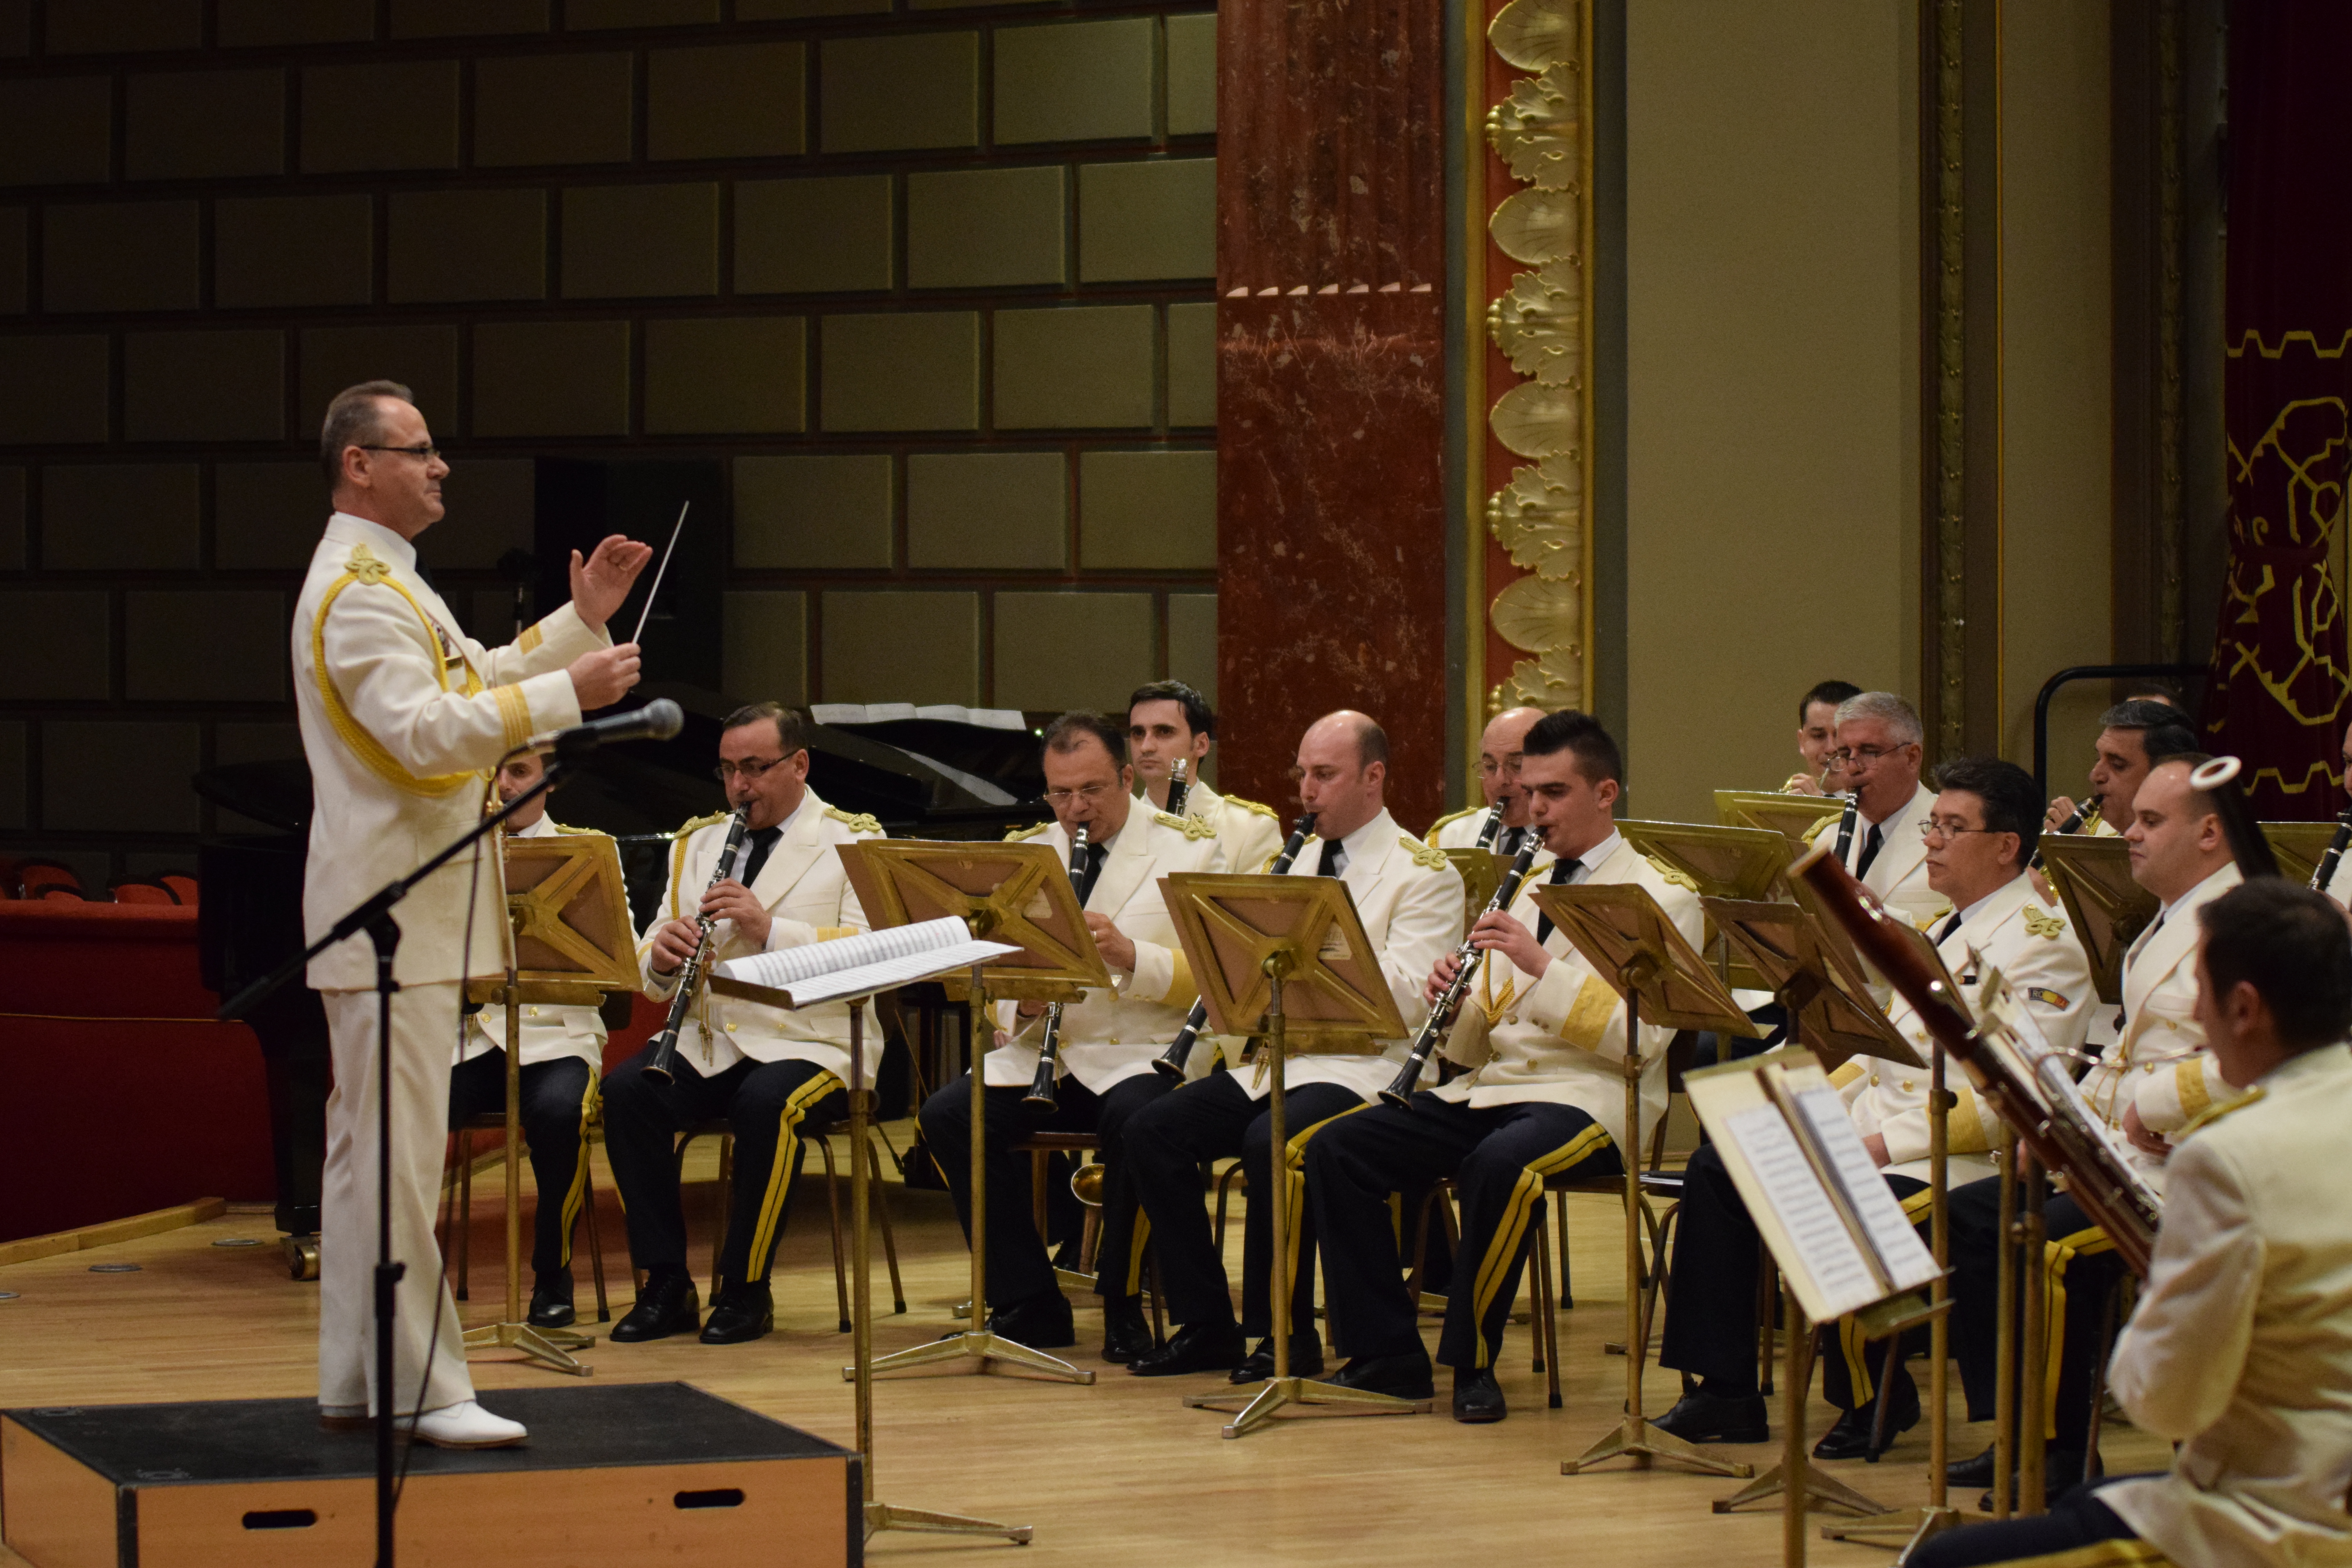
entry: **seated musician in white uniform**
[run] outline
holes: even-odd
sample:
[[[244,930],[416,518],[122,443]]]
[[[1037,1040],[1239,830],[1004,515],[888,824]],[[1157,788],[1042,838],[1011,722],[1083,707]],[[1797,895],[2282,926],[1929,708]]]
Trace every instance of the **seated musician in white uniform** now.
[[[1820,681],[1801,699],[1798,748],[1803,766],[1781,785],[1782,792],[1822,795],[1842,793],[1850,784],[1832,761],[1836,746],[1836,715],[1839,705],[1848,699],[1861,694],[1861,687],[1835,679]]]
[[[1131,695],[1128,708],[1129,756],[1142,798],[1158,810],[1168,809],[1172,764],[1181,759],[1187,766],[1187,786],[1180,814],[1209,825],[1222,841],[1227,869],[1244,872],[1259,871],[1279,850],[1283,837],[1277,815],[1267,805],[1217,792],[1203,780],[1201,773],[1214,742],[1217,717],[1199,691],[1181,680],[1146,683]]]
[[[1529,825],[1528,802],[1516,784],[1525,734],[1543,715],[1543,710],[1517,706],[1490,719],[1482,734],[1476,772],[1484,803],[1439,818],[1424,835],[1424,843],[1438,849],[1473,848],[1492,808],[1498,803],[1505,807],[1500,828],[1490,848],[1496,853],[1513,857],[1533,830]]]
[[[587,1141],[607,1032],[598,1008],[525,1004],[520,1010],[520,1117],[538,1194],[531,1258],[534,1274],[528,1321],[541,1328],[562,1328],[574,1321],[571,1243],[586,1190]],[[453,1058],[448,1122],[452,1131],[477,1116],[504,1113],[506,1097],[505,1008],[495,1002],[472,1014]],[[513,837],[541,837],[585,832],[556,824],[548,814],[544,793],[507,820],[506,833]],[[510,802],[538,783],[545,769],[541,757],[527,753],[504,764],[496,779],[501,800]]]
[[[2168,1472],[2103,1479],[2057,1496],[2048,1513],[1944,1532],[1914,1548],[1908,1561],[1926,1568],[2026,1562],[2088,1568],[2161,1563],[2284,1568],[2352,1562],[2352,1525],[2344,1506],[2352,1479],[2352,1227],[2343,1198],[2343,1130],[2352,1122],[2352,943],[2339,910],[2314,892],[2266,878],[2171,915],[2201,929],[2196,1011],[2228,1096],[2177,1133],[2148,1278],[2115,1350],[2109,1381],[2125,1414],[2143,1433],[2178,1445]]]
[[[1938,770],[1939,790],[1927,822],[1925,866],[1932,887],[1955,907],[1934,931],[1940,955],[1971,1006],[1984,974],[1997,972],[2060,1051],[2079,1047],[2092,994],[2087,954],[2060,911],[2040,901],[2026,870],[2041,830],[2042,798],[2030,773],[2003,760],[1961,758]],[[1764,1402],[1759,1392],[1758,1233],[1713,1143],[1697,1149],[1686,1170],[1660,1363],[1698,1377],[1698,1384],[1656,1423],[1663,1429],[1691,1441],[1762,1442],[1769,1436]],[[1918,1225],[1927,1223],[1930,1134],[1927,1073],[1859,1056],[1832,1073],[1856,1127],[1892,1190]],[[1827,1460],[1870,1454],[1876,1377],[1886,1375],[1889,1342],[1866,1357],[1850,1320],[1824,1327],[1824,1395],[1845,1414],[1812,1451]],[[1958,1103],[1948,1115],[1949,1181],[1969,1181],[1992,1170],[1990,1152],[2002,1134],[2000,1122],[1955,1068],[1946,1080]],[[1921,1406],[1911,1375],[1897,1363],[1889,1405],[1888,1437],[1916,1423]],[[1911,1007],[1898,999],[1889,1019],[1924,1058],[1937,1049]]]
[[[670,1082],[646,1074],[651,1045],[607,1077],[604,1087],[607,1150],[626,1215],[632,1261],[648,1276],[635,1305],[611,1334],[618,1343],[655,1340],[697,1329],[700,1304],[688,1268],[675,1143],[683,1131],[724,1117],[734,1139],[728,1214],[703,1343],[738,1343],[762,1337],[774,1324],[769,1275],[806,1148],[803,1127],[824,1125],[847,1115],[848,1011],[845,1003],[788,1010],[709,992],[709,968],[725,960],[855,934],[867,926],[836,847],[882,834],[876,819],[831,807],[808,787],[806,733],[800,712],[769,701],[737,710],[723,721],[718,773],[732,806],[747,812],[748,829],[733,866],[720,867],[730,819],[720,814],[688,823],[676,835],[664,899],[638,945],[646,995],[668,1006],[700,940],[698,916],[714,917],[709,962],[678,1037]]]
[[[1310,1139],[1333,1117],[1372,1101],[1392,1079],[1410,1041],[1382,1041],[1386,1055],[1302,1055],[1286,1064],[1286,1170],[1278,1185],[1273,1173],[1268,1078],[1264,1061],[1201,1078],[1138,1113],[1127,1133],[1126,1160],[1155,1239],[1171,1314],[1183,1328],[1163,1347],[1136,1359],[1129,1370],[1142,1376],[1231,1370],[1235,1384],[1272,1376],[1272,1203],[1287,1203],[1295,1267],[1289,1365],[1294,1375],[1313,1376],[1322,1370],[1321,1342],[1313,1322],[1313,1233],[1297,1173]],[[1303,735],[1296,756],[1301,803],[1317,825],[1288,874],[1339,878],[1346,886],[1410,1033],[1427,1014],[1423,982],[1440,957],[1458,942],[1464,915],[1462,879],[1440,853],[1403,834],[1385,806],[1388,754],[1386,733],[1366,715],[1344,710],[1318,721]],[[1238,1155],[1248,1181],[1242,1320],[1235,1323],[1225,1269],[1214,1244],[1199,1177],[1203,1163]],[[1264,1342],[1244,1360],[1245,1335]]]
[[[2089,775],[2090,792],[2080,803],[2063,795],[2054,798],[2048,806],[2047,822],[2050,831],[2116,836],[2129,823],[2133,800],[2155,761],[2200,748],[2187,715],[2164,703],[2144,700],[2119,702],[2102,712]]]
[[[1546,1178],[1570,1172],[1594,1179],[1622,1176],[1621,1156],[1664,1114],[1667,1029],[1643,1023],[1640,1128],[1625,1128],[1625,1013],[1615,992],[1536,908],[1531,892],[1542,883],[1634,883],[1647,889],[1687,942],[1699,943],[1704,918],[1696,895],[1668,879],[1621,836],[1612,817],[1622,786],[1622,753],[1599,721],[1572,709],[1546,716],[1524,738],[1520,786],[1529,795],[1532,823],[1557,858],[1547,879],[1531,879],[1508,910],[1483,915],[1472,931],[1485,962],[1448,1038],[1446,1056],[1473,1070],[1444,1087],[1418,1090],[1405,1108],[1377,1104],[1334,1120],[1307,1147],[1307,1197],[1320,1237],[1332,1339],[1350,1359],[1330,1381],[1410,1399],[1433,1395],[1433,1363],[1420,1338],[1417,1303],[1408,1295],[1391,1196],[1454,1178],[1461,1236],[1436,1361],[1454,1369],[1452,1411],[1460,1422],[1494,1422],[1507,1413],[1492,1369],[1531,1240],[1530,1220]],[[1453,981],[1455,954],[1447,953],[1431,974],[1423,994],[1432,1000]]]
[[[1105,1304],[1105,1359],[1124,1363],[1154,1345],[1139,1299],[1143,1233],[1122,1154],[1124,1131],[1135,1111],[1173,1088],[1151,1061],[1180,1031],[1199,992],[1162,900],[1159,879],[1171,872],[1226,870],[1221,839],[1206,823],[1155,811],[1136,800],[1120,731],[1097,713],[1071,711],[1052,721],[1042,737],[1045,795],[1055,820],[1008,837],[1048,844],[1067,866],[1076,829],[1087,828],[1086,860],[1073,870],[1082,909],[1113,984],[1087,991],[1062,1012],[1055,1104],[1031,1103],[1045,1008],[1040,1003],[1005,1004],[999,1015],[1001,1044],[984,1058],[989,1328],[1023,1345],[1047,1351],[1076,1343],[1073,1314],[1033,1220],[1030,1159],[1011,1148],[1021,1138],[1044,1131],[1096,1132],[1105,1170],[1096,1287]],[[920,1132],[946,1180],[969,1237],[971,1075],[968,1072],[932,1094],[919,1113]]]
[[[1853,831],[1842,858],[1845,868],[1885,902],[1914,920],[1947,913],[1947,902],[1928,886],[1920,826],[1929,816],[1937,792],[1922,779],[1924,731],[1911,703],[1889,692],[1867,692],[1844,700],[1837,709],[1837,745],[1831,757],[1854,796]],[[1841,817],[1827,817],[1815,832],[1815,839],[1844,831]]]

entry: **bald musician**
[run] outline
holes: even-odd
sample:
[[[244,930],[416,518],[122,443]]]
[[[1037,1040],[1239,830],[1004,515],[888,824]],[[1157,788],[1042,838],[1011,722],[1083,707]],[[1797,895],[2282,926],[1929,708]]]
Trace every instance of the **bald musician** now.
[[[1296,1262],[1288,1363],[1294,1375],[1313,1376],[1322,1370],[1321,1342],[1313,1320],[1313,1232],[1297,1176],[1308,1143],[1331,1118],[1370,1103],[1391,1079],[1411,1041],[1381,1041],[1381,1056],[1304,1055],[1286,1064],[1286,1166],[1279,1184],[1274,1175],[1265,1062],[1192,1081],[1137,1114],[1128,1130],[1126,1153],[1133,1183],[1155,1234],[1171,1314],[1182,1327],[1165,1346],[1135,1359],[1129,1371],[1148,1376],[1229,1370],[1237,1384],[1273,1376],[1271,1205],[1287,1203]],[[1462,879],[1442,854],[1404,835],[1384,805],[1389,748],[1382,728],[1364,714],[1343,710],[1320,719],[1301,737],[1295,767],[1303,807],[1316,815],[1316,828],[1288,874],[1338,878],[1345,884],[1410,1033],[1427,1014],[1422,982],[1460,936],[1464,898]],[[1234,1321],[1227,1278],[1202,1198],[1202,1165],[1238,1155],[1248,1181],[1242,1321]],[[1244,1360],[1246,1337],[1263,1341]]]
[[[1149,682],[1131,694],[1128,709],[1129,755],[1143,796],[1157,809],[1168,808],[1173,763],[1186,762],[1188,784],[1181,815],[1212,826],[1222,843],[1228,870],[1257,872],[1278,853],[1283,838],[1278,817],[1270,807],[1235,796],[1221,795],[1205,782],[1202,773],[1214,742],[1217,718],[1202,694],[1181,680]]]
[[[1801,699],[1798,749],[1803,766],[1782,784],[1783,792],[1821,795],[1842,793],[1850,784],[1832,763],[1832,754],[1836,749],[1836,715],[1840,703],[1862,693],[1858,686],[1834,678],[1818,683]]]
[[[1948,906],[1928,885],[1921,828],[1931,812],[1936,791],[1923,780],[1924,731],[1915,708],[1901,697],[1886,692],[1865,692],[1842,700],[1836,711],[1836,747],[1830,757],[1856,799],[1854,830],[1843,859],[1845,868],[1883,900],[1913,919],[1947,912]],[[1839,818],[1826,818],[1815,836],[1840,832]]]
[[[1428,830],[1423,841],[1432,847],[1445,849],[1473,847],[1490,811],[1498,803],[1504,806],[1500,830],[1491,847],[1495,853],[1514,857],[1531,834],[1527,799],[1516,784],[1527,731],[1543,716],[1542,710],[1524,706],[1507,710],[1490,720],[1482,734],[1477,773],[1484,804],[1440,817]]]

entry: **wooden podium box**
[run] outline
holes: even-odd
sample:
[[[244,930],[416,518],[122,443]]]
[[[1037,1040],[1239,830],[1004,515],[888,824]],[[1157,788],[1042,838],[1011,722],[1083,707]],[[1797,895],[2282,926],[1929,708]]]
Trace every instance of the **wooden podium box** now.
[[[481,1404],[531,1428],[526,1447],[468,1451],[415,1447],[396,1524],[404,1568],[497,1563],[503,1568],[550,1568],[617,1559],[844,1565],[862,1561],[861,1479],[856,1454],[680,1383],[486,1391]],[[276,1399],[0,1410],[0,1526],[8,1547],[38,1568],[257,1568],[370,1560],[374,1550],[373,1432],[322,1432],[311,1399]]]

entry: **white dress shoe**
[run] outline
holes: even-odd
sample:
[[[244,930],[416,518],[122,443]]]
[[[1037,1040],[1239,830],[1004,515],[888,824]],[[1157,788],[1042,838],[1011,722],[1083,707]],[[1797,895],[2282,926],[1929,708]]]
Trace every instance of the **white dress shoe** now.
[[[415,1441],[436,1447],[454,1448],[484,1448],[521,1445],[529,1436],[524,1425],[495,1415],[472,1399],[423,1412],[404,1423]]]

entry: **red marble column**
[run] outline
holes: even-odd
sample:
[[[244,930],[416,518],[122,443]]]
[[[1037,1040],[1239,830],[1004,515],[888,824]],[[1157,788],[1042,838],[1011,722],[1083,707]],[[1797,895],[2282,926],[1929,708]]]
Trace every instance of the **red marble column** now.
[[[1437,0],[1228,0],[1220,11],[1219,241],[1219,515],[1221,781],[1231,791],[1296,811],[1288,772],[1300,731],[1323,711],[1350,706],[1380,719],[1391,739],[1390,805],[1406,826],[1419,828],[1443,811],[1446,704],[1442,7]]]

